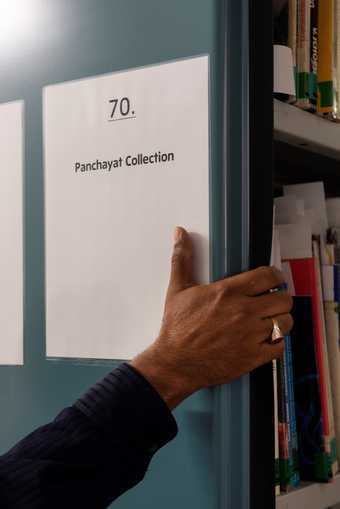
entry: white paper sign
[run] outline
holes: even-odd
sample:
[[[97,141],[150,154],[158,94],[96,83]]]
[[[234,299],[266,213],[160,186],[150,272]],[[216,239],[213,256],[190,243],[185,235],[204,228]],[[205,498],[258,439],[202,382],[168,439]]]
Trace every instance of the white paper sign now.
[[[181,225],[194,233],[200,278],[206,282],[209,278],[209,59],[204,56],[51,86],[44,89],[44,142],[45,148],[47,356],[60,357],[129,359],[149,345],[158,335],[163,312],[165,292],[168,284],[174,226]]]
[[[18,101],[10,103],[0,104],[0,237],[1,241],[0,258],[0,365],[23,365],[23,236],[22,203],[23,157],[23,102]]]

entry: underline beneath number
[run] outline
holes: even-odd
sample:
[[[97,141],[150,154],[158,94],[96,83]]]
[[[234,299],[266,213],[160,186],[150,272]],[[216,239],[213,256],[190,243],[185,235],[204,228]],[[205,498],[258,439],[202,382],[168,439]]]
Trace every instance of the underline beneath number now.
[[[108,120],[109,122],[116,121],[131,119],[137,118],[135,117],[137,116],[132,116],[130,117],[125,117],[117,119],[110,119]]]

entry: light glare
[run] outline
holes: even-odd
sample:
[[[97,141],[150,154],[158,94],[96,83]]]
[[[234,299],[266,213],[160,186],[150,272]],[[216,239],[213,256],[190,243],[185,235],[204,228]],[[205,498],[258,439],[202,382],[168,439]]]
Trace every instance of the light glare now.
[[[33,34],[34,24],[37,13],[34,7],[34,1],[26,0],[0,0],[0,44],[11,45],[15,45],[16,43],[28,38]]]

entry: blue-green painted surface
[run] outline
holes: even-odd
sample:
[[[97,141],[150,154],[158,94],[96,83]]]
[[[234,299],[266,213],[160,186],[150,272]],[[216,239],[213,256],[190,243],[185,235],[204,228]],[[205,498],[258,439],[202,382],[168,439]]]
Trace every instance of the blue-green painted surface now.
[[[0,102],[21,99],[25,100],[25,318],[25,367],[0,367],[0,401],[2,412],[0,426],[0,451],[5,451],[28,432],[52,419],[63,407],[69,405],[91,384],[106,373],[115,364],[68,361],[49,361],[45,359],[44,315],[44,232],[43,209],[42,124],[42,87],[46,85],[127,68],[152,64],[163,61],[206,53],[211,56],[211,138],[212,242],[213,278],[221,277],[225,272],[226,221],[224,216],[225,180],[222,150],[223,116],[223,75],[221,63],[223,56],[223,23],[221,10],[226,1],[211,0],[25,0],[26,7],[30,4],[32,14],[36,13],[36,24],[33,34],[19,38],[13,33],[14,44],[0,46]],[[215,509],[223,507],[218,484],[225,481],[217,473],[228,451],[219,449],[231,443],[217,438],[223,434],[219,426],[221,414],[232,423],[239,439],[242,427],[239,421],[246,398],[237,384],[235,391],[221,397],[219,392],[207,390],[195,395],[177,409],[176,414],[180,430],[178,438],[162,450],[153,461],[143,483],[113,504],[117,509],[168,509],[194,507],[198,509]],[[241,159],[236,155],[233,159],[233,172],[241,173]],[[234,198],[241,195],[241,178],[237,178]],[[239,229],[235,254],[241,256]],[[221,413],[220,403],[229,402],[231,407]],[[229,496],[230,508],[242,507],[232,502],[235,498]],[[239,144],[240,129],[235,134],[235,140]],[[239,214],[239,205],[235,204],[235,214]],[[239,32],[235,36],[236,46],[240,36]],[[219,400],[218,410],[213,402]]]

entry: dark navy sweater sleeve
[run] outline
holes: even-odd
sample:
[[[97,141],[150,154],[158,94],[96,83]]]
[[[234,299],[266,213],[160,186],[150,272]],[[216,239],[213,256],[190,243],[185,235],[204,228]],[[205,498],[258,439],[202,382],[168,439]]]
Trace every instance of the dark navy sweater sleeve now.
[[[175,437],[177,433],[177,425],[167,406],[150,384],[128,364],[122,364],[91,388],[71,407],[65,409],[50,423],[38,429],[18,443],[7,453],[0,457],[0,508],[5,509],[51,509],[63,507],[67,508],[100,509],[108,507],[113,500],[142,480],[154,453],[160,448]]]

